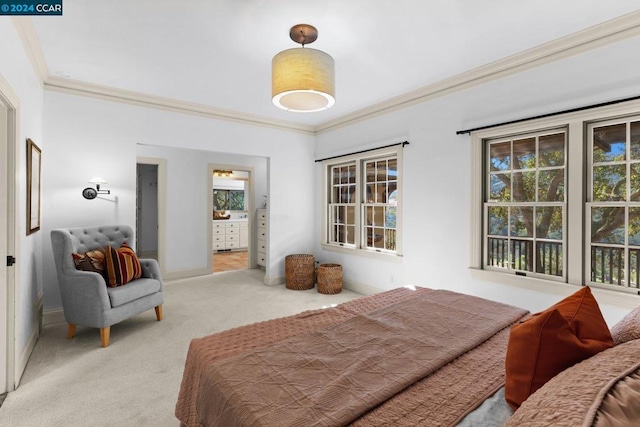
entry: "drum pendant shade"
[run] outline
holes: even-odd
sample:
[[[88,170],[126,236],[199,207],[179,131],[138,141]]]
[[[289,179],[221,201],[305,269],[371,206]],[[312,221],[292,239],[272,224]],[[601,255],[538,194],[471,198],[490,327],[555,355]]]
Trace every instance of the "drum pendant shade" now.
[[[314,112],[327,109],[335,104],[335,69],[333,57],[317,49],[304,48],[304,47],[285,50],[275,55],[272,61],[272,98],[274,105],[285,110],[297,112]],[[294,37],[296,27],[291,28],[291,37]]]

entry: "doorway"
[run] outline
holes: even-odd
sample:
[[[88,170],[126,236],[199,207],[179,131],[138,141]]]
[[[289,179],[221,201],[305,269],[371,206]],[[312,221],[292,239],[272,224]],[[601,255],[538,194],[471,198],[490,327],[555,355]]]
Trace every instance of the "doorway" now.
[[[19,150],[17,137],[18,133],[18,99],[0,75],[0,394],[14,390],[19,379],[20,373],[16,372],[16,331],[19,326],[16,314],[16,299],[17,267],[10,258],[18,254],[18,241],[16,237],[17,212],[16,203],[16,183],[15,175]]]
[[[166,161],[162,159],[146,158],[138,158],[136,166],[136,250],[139,257],[157,259],[161,272],[164,272],[164,253],[163,249],[164,235],[164,199],[165,167]]]
[[[214,165],[210,175],[210,186],[212,217],[212,272],[216,273],[250,268],[251,226],[251,211],[253,195],[252,180],[253,171],[246,167]]]

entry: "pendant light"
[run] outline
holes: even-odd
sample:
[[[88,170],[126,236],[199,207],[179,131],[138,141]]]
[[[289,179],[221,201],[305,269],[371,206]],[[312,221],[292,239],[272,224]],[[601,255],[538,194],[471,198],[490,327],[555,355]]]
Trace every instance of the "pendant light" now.
[[[332,57],[324,52],[315,49],[305,48],[305,45],[314,42],[318,36],[317,28],[307,24],[298,24],[290,29],[290,37],[295,43],[300,43],[302,47],[285,50],[275,55],[272,61],[272,101],[276,106],[285,110],[296,112],[313,112],[326,110],[335,104],[335,82],[334,61]]]

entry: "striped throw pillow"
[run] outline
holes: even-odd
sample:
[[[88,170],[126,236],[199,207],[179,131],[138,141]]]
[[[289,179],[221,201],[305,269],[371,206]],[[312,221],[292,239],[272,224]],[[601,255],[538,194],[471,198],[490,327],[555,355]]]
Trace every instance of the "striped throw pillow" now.
[[[140,262],[136,254],[133,250],[127,243],[123,243],[119,250],[107,245],[106,251],[105,264],[107,274],[108,286],[113,287],[124,285],[131,281],[141,277],[142,271]]]

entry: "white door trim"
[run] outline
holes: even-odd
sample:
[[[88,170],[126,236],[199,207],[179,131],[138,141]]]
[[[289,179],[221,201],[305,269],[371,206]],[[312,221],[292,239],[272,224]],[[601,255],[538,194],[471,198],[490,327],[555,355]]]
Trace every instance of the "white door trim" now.
[[[7,186],[6,190],[7,198],[7,228],[6,245],[7,255],[14,255],[17,260],[13,266],[5,268],[6,272],[6,339],[0,342],[0,352],[6,356],[4,365],[0,367],[6,375],[0,376],[5,378],[4,384],[0,384],[0,392],[15,390],[22,372],[17,372],[19,368],[16,364],[18,350],[16,344],[17,331],[20,326],[20,321],[17,304],[19,288],[15,285],[19,283],[19,269],[21,262],[19,255],[19,241],[16,232],[20,210],[17,203],[19,191],[19,182],[17,175],[20,156],[19,141],[19,118],[20,106],[19,99],[4,78],[0,74],[0,102],[7,109],[6,138],[6,147],[0,147],[1,155],[6,155],[7,163]],[[0,259],[0,262],[5,263],[5,259]]]

